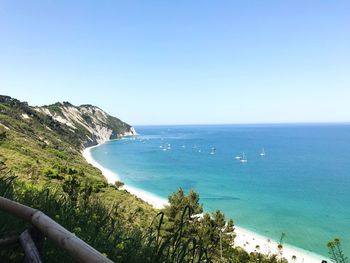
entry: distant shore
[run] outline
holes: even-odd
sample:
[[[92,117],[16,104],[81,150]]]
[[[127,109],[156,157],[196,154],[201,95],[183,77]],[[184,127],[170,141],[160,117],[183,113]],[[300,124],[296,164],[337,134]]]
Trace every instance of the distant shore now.
[[[265,254],[276,254],[287,259],[288,262],[303,263],[321,263],[322,260],[326,260],[329,262],[331,261],[325,257],[291,246],[283,244],[283,249],[279,251],[277,242],[258,234],[235,225],[235,231],[236,235],[235,242],[235,246],[239,246],[243,248],[248,252],[259,252]],[[123,188],[132,194],[148,203],[154,207],[159,209],[168,204],[168,201],[151,193],[135,187],[124,185]],[[87,162],[100,170],[109,183],[113,183],[120,180],[120,177],[114,172],[104,167],[94,160],[91,153],[91,149],[100,146],[101,144],[91,147],[85,148],[82,153]],[[292,260],[293,256],[295,256],[296,260]]]

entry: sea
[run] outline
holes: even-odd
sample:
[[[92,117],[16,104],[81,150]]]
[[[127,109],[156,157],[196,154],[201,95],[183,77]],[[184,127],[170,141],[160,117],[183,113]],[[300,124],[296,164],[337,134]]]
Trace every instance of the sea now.
[[[237,225],[264,236],[272,240],[279,241],[284,232],[284,237],[282,242],[324,256],[328,256],[327,243],[331,239],[340,238],[345,253],[350,257],[350,124],[262,124],[257,125],[196,125],[166,126],[140,126],[135,128],[139,136],[110,141],[91,150],[92,157],[101,165],[116,173],[125,184],[150,192],[164,199],[181,187],[186,192],[193,190],[198,193],[205,211],[210,212],[220,210]],[[247,162],[242,162],[238,159],[243,157]]]

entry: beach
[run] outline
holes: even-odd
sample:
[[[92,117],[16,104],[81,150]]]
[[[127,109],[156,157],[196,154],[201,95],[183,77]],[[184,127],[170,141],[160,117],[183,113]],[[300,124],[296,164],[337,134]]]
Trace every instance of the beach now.
[[[278,250],[278,242],[248,230],[235,225],[235,231],[236,235],[235,242],[235,246],[239,246],[243,248],[248,252],[259,252],[265,254],[276,254],[287,259],[288,262],[303,263],[319,263],[323,260],[330,260],[319,255],[291,246],[284,244],[282,250]],[[154,207],[159,209],[164,207],[169,202],[165,199],[148,192],[128,185],[124,185],[123,188],[132,194],[148,203]],[[100,170],[109,183],[113,183],[117,181],[121,178],[114,172],[104,167],[94,160],[91,154],[91,149],[100,145],[90,147],[85,148],[82,153],[87,162]]]
[[[265,254],[275,254],[280,255],[288,260],[288,262],[303,263],[319,263],[323,260],[329,260],[319,255],[314,254],[310,252],[284,244],[281,252],[278,248],[278,242],[268,239],[268,238],[253,232],[237,226],[235,226],[235,231],[236,235],[235,242],[235,246],[239,246],[244,248],[247,252],[252,252],[256,251]],[[294,255],[296,258],[293,262],[293,257]]]
[[[125,185],[123,185],[123,189],[143,200],[148,203],[154,207],[159,209],[164,207],[167,203],[167,200],[159,197],[153,194],[131,186]],[[108,182],[109,183],[114,184],[115,182],[120,180],[120,177],[114,172],[113,172],[106,168],[101,165],[92,158],[91,152],[90,152],[92,148],[100,146],[98,145],[90,147],[84,149],[82,153],[83,157],[85,158],[87,162],[100,170]]]

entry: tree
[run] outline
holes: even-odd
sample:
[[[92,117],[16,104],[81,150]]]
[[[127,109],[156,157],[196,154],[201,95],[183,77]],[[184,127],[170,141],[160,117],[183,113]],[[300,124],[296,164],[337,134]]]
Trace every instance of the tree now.
[[[218,210],[211,215],[206,213],[200,221],[199,224],[199,234],[204,245],[207,249],[213,261],[221,261],[225,258],[229,258],[233,253],[233,247],[235,235],[234,233],[233,220],[226,222],[224,214]]]
[[[198,221],[198,217],[192,215],[197,215],[202,213],[203,209],[201,204],[199,204],[199,198],[198,194],[192,191],[186,196],[185,195],[183,190],[180,187],[177,192],[175,192],[170,196],[168,198],[169,204],[163,210],[168,222],[167,226],[167,230],[172,231],[178,228],[181,224],[186,223],[190,221]],[[184,217],[184,214],[186,206],[188,209],[188,216]]]
[[[62,188],[65,193],[67,193],[68,197],[72,200],[73,203],[76,203],[78,199],[79,192],[79,188],[81,184],[81,182],[75,177],[77,176],[69,176],[64,182],[62,185]]]
[[[327,247],[328,247],[330,256],[333,262],[338,263],[347,263],[349,262],[348,259],[343,252],[341,245],[340,239],[336,238],[335,239],[328,242]]]
[[[123,185],[124,187],[124,183],[120,181],[116,181],[114,184],[115,189],[117,190],[121,188]]]

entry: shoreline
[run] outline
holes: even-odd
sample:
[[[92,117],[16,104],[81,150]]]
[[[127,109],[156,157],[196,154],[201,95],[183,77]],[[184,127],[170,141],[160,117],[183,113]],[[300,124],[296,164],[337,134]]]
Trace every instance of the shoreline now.
[[[167,200],[145,191],[132,186],[126,185],[125,184],[120,188],[126,190],[130,193],[143,200],[154,207],[158,209],[160,209],[164,207],[164,206],[168,204]],[[100,146],[101,144],[85,148],[82,153],[83,156],[87,162],[95,167],[101,171],[103,175],[107,180],[107,182],[113,184],[117,181],[121,181],[119,175],[104,167],[94,160],[92,156],[90,151],[94,148]]]
[[[236,237],[235,240],[235,245],[244,248],[248,253],[253,252],[259,252],[263,254],[276,254],[287,259],[288,262],[299,263],[319,263],[323,260],[331,261],[327,258],[322,256],[284,243],[281,251],[278,250],[278,242],[244,228],[234,225]],[[167,200],[156,195],[138,188],[131,186],[125,185],[121,188],[141,199],[158,209],[162,208],[168,204]],[[91,149],[100,146],[101,144],[85,148],[82,152],[83,156],[88,163],[100,170],[109,183],[113,183],[120,180],[120,178],[118,174],[100,165],[91,155]],[[296,260],[293,261],[293,256],[296,256]]]

